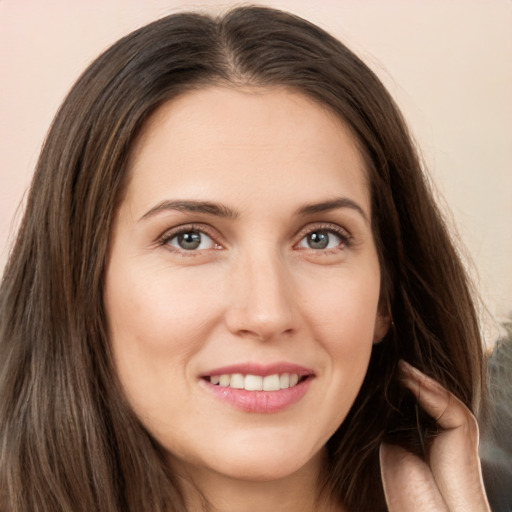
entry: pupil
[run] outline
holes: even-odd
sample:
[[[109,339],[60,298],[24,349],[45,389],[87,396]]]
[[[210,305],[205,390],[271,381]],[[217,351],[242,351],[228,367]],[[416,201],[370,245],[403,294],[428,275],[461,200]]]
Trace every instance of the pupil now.
[[[327,247],[329,242],[329,237],[326,232],[318,231],[319,232],[314,232],[308,235],[308,243],[311,248],[316,249],[323,249]]]
[[[196,232],[186,232],[188,233],[183,233],[178,236],[178,242],[181,248],[187,250],[191,250],[195,249],[200,246],[201,241],[201,237],[200,233]]]

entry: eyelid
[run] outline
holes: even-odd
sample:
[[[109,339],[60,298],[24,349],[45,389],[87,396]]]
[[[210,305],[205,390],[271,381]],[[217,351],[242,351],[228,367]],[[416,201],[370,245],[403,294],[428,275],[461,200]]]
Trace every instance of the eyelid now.
[[[180,234],[190,232],[192,231],[200,233],[209,237],[215,244],[215,250],[217,250],[224,247],[224,243],[219,241],[220,237],[219,233],[210,226],[202,223],[189,223],[173,227],[167,230],[157,238],[156,243],[159,246],[164,246],[170,250],[191,256],[196,255],[201,252],[207,251],[212,249],[202,249],[198,251],[192,251],[181,250],[168,244],[168,242]]]
[[[311,223],[301,229],[296,236],[297,240],[293,247],[297,247],[304,237],[316,231],[325,231],[333,233],[340,237],[343,247],[347,248],[351,246],[353,242],[353,238],[349,231],[337,224],[325,222],[321,222],[317,223]],[[311,249],[312,251],[326,253],[333,250],[340,250],[337,248],[335,249],[327,249],[325,250]]]
[[[168,242],[179,234],[194,231],[199,232],[211,238],[216,245],[215,250],[224,248],[225,244],[217,230],[207,224],[201,223],[189,223],[176,226],[166,230],[156,239],[155,243],[159,246],[164,246],[170,250],[190,256],[199,255],[197,254],[212,249],[204,249],[197,251],[187,251],[178,249],[168,244]],[[352,236],[348,230],[337,224],[326,222],[311,223],[300,229],[295,238],[294,249],[301,242],[304,237],[313,232],[318,231],[327,231],[336,234],[342,241],[341,248],[347,248],[351,246],[353,242]],[[329,253],[329,251],[339,251],[339,248],[322,250],[309,249],[318,253]],[[305,248],[301,250],[309,250]]]

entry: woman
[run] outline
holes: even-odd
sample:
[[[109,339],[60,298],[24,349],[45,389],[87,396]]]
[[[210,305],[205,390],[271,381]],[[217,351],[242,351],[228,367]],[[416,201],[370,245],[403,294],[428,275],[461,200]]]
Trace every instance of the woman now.
[[[278,11],[255,7],[235,9],[219,20],[197,14],[172,15],[128,35],[99,57],[77,82],[56,117],[40,157],[24,219],[3,280],[1,302],[1,510],[89,511],[280,510],[487,510],[477,455],[477,428],[473,415],[482,394],[482,354],[476,317],[465,273],[428,189],[406,127],[391,98],[371,71],[342,44],[306,21]]]

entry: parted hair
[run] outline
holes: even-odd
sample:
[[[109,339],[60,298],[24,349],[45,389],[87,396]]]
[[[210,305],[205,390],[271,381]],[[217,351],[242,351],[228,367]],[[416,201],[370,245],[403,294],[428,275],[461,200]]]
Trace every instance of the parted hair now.
[[[44,143],[28,197],[25,213],[2,279],[0,301],[0,512],[141,512],[182,512],[187,509],[178,482],[165,463],[165,451],[133,413],[118,383],[109,344],[103,300],[104,274],[113,217],[123,192],[130,151],[147,118],[162,104],[190,90],[214,84],[222,86],[290,87],[332,110],[350,127],[365,159],[371,198],[371,221],[382,273],[381,304],[394,322],[385,338],[374,347],[365,381],[345,421],[327,443],[328,460],[321,484],[351,510],[386,510],[380,478],[378,451],[381,441],[400,443],[417,454],[425,453],[436,426],[418,408],[411,394],[400,386],[396,364],[403,358],[440,382],[474,411],[482,392],[483,360],[479,329],[470,285],[446,225],[435,203],[416,150],[398,108],[375,74],[348,48],[320,28],[296,16],[265,7],[239,7],[217,17],[199,13],[179,13],[160,19],[124,37],[95,60],[76,82],[57,114]]]

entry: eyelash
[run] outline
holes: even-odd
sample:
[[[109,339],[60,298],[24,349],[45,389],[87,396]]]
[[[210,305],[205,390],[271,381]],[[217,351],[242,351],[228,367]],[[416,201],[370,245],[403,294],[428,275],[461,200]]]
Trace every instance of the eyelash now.
[[[175,248],[170,245],[170,241],[182,234],[193,232],[199,233],[208,236],[214,243],[216,247],[212,250],[218,250],[223,246],[215,240],[217,238],[206,225],[187,224],[189,225],[183,225],[165,232],[157,241],[158,246],[162,246],[171,251],[186,257],[191,257],[198,256],[203,250],[188,250]]]
[[[329,249],[312,249],[314,248],[304,249],[324,255],[328,255],[351,247],[353,243],[352,237],[347,230],[335,224],[324,223],[322,224],[316,224],[310,228],[307,227],[299,233],[300,238],[296,245],[309,235],[316,232],[326,232],[329,234],[334,234],[341,239],[339,246]]]
[[[197,256],[203,251],[213,249],[191,250],[179,249],[171,246],[169,242],[178,236],[187,233],[194,232],[206,235],[213,241],[216,246],[213,250],[221,249],[223,245],[216,241],[217,236],[212,233],[210,229],[204,225],[188,224],[166,231],[157,241],[158,246],[164,246],[169,250],[187,257],[192,257]],[[352,237],[346,230],[335,224],[317,224],[308,228],[303,228],[299,233],[299,241],[293,245],[295,247],[306,237],[311,234],[317,232],[326,232],[335,235],[340,238],[341,242],[337,247],[329,249],[321,249],[305,248],[301,249],[320,254],[327,255],[341,250],[350,248],[353,243]]]

